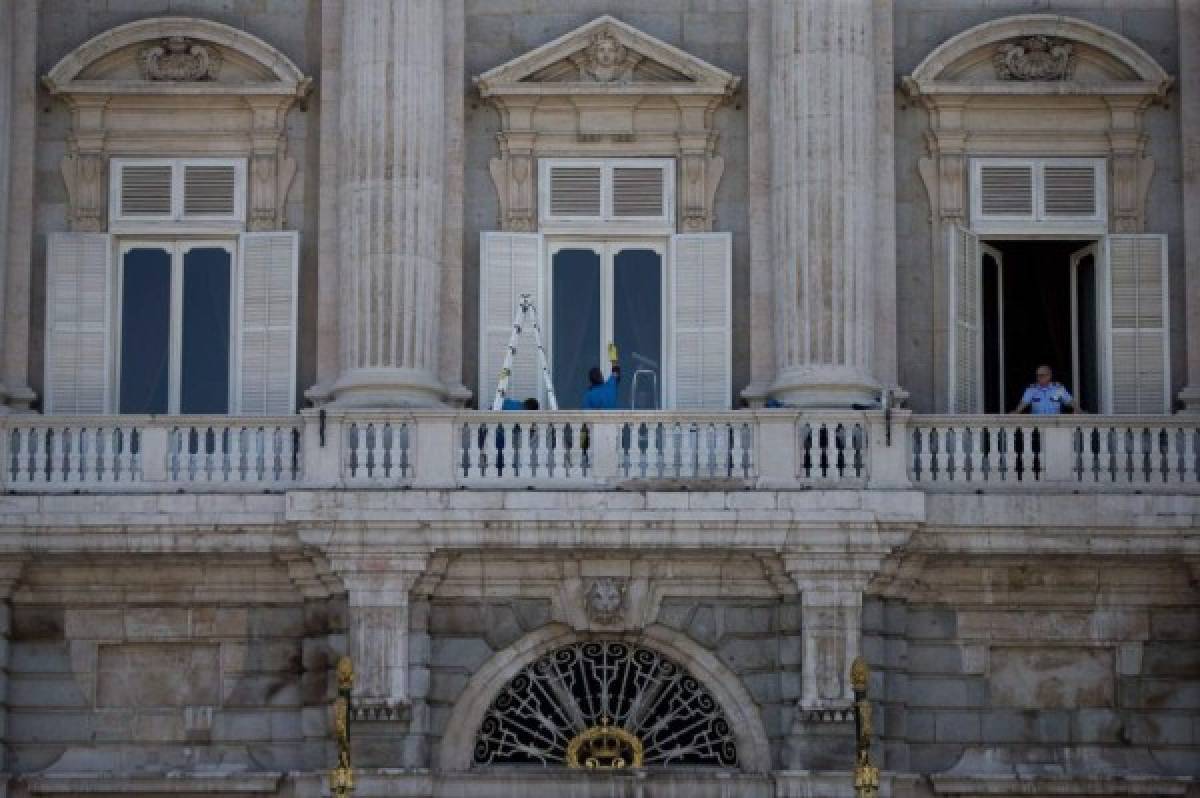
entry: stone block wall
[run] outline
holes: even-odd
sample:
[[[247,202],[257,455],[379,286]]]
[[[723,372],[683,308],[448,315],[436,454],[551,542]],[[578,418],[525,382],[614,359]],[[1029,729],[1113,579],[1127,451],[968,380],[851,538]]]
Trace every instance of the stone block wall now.
[[[298,594],[288,603],[277,595],[259,600],[202,583],[168,586],[151,575],[164,570],[168,580],[181,577],[183,569],[146,564],[119,569],[128,584],[120,590],[100,583],[92,589],[96,596],[52,596],[27,587],[13,597],[9,666],[7,739],[11,771],[107,771],[150,774],[173,770],[237,769],[281,771],[322,767],[330,689],[328,636],[341,622],[328,604],[304,606]],[[245,569],[229,568],[243,578],[253,578]],[[70,568],[59,569],[70,580]]]
[[[956,604],[941,600],[872,599],[864,613],[864,653],[882,678],[873,684],[881,703],[879,731],[887,769],[927,773],[976,768],[989,756],[997,763],[1020,763],[1045,770],[1158,772],[1168,776],[1200,776],[1195,756],[1197,703],[1200,698],[1200,619],[1181,572],[1166,566],[1144,569],[1139,577],[1159,581],[1163,595],[1115,602],[1112,594],[1138,577],[1136,566],[1117,569],[1077,563],[1023,563],[961,568],[957,579],[987,584],[1008,583],[1010,591],[989,599],[963,597]],[[1091,583],[1090,596],[1073,591],[1068,582]],[[1056,583],[1062,592],[1056,597],[1035,594]],[[1173,599],[1164,592],[1172,584],[1181,591]]]

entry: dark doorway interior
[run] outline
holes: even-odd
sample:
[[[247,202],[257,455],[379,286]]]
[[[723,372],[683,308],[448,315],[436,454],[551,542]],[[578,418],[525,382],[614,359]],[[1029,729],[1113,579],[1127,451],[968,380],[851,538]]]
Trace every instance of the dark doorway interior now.
[[[1087,246],[1087,241],[988,241],[987,245],[1000,253],[1000,260],[985,252],[982,263],[985,411],[990,413],[1011,411],[1018,403],[1025,388],[1034,381],[1035,367],[1044,362],[1052,367],[1055,379],[1075,395],[1082,390],[1083,408],[1095,413],[1098,381],[1096,326],[1096,268],[1092,256],[1079,261],[1076,286],[1077,304],[1076,330],[1072,330],[1071,256]],[[1079,384],[1073,374],[1072,334],[1079,345]],[[1003,400],[999,387],[1003,376]]]

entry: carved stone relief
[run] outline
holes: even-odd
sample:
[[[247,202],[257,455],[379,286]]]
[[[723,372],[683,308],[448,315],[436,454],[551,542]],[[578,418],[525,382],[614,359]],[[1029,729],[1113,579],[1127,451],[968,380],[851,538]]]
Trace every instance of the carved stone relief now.
[[[571,57],[571,61],[578,67],[580,80],[604,83],[630,80],[635,67],[642,57],[633,53],[616,39],[610,31],[604,30],[591,36],[589,46]]]
[[[603,624],[611,624],[619,622],[622,618],[625,607],[625,597],[628,586],[626,580],[613,577],[600,577],[592,581],[588,588],[585,596],[587,613],[592,621]]]
[[[142,50],[139,58],[143,79],[154,81],[194,81],[217,80],[222,59],[217,49],[193,41],[183,36],[172,36],[165,39],[159,44]]]
[[[1001,44],[993,57],[997,79],[1024,81],[1054,81],[1072,79],[1076,58],[1072,44],[1062,39],[1041,35],[1036,35]]]

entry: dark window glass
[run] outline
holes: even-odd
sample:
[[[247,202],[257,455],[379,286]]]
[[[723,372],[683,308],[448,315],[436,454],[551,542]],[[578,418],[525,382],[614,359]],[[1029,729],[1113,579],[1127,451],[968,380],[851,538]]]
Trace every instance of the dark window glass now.
[[[183,256],[183,291],[180,412],[219,414],[228,412],[229,381],[230,297],[231,256],[225,249],[212,247],[199,247],[188,250]]]
[[[622,367],[622,379],[618,393],[618,408],[661,408],[661,393],[664,377],[661,346],[661,268],[661,256],[652,250],[640,249],[626,249],[618,252],[614,259],[613,319],[615,340]]]
[[[170,332],[171,257],[168,251],[157,248],[137,248],[127,252],[123,259],[122,314],[121,325],[121,372],[119,405],[121,413],[165,413],[168,409],[168,395]]]
[[[553,255],[553,353],[552,374],[559,405],[562,409],[577,409],[582,407],[583,397],[588,387],[588,371],[595,366],[600,366],[600,257],[598,253],[585,249],[563,249]]]

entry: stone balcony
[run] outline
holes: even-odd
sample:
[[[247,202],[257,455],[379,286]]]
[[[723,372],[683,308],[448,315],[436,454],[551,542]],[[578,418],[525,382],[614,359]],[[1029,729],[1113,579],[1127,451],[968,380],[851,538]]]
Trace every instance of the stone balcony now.
[[[1200,421],[1193,418],[1072,415],[1058,417],[915,415],[905,411],[805,412],[790,410],[710,412],[494,412],[421,410],[380,412],[323,410],[285,417],[78,417],[10,416],[0,421],[0,482],[8,493],[282,492],[294,489],[546,490],[577,491],[915,490],[925,492],[1200,493]]]

